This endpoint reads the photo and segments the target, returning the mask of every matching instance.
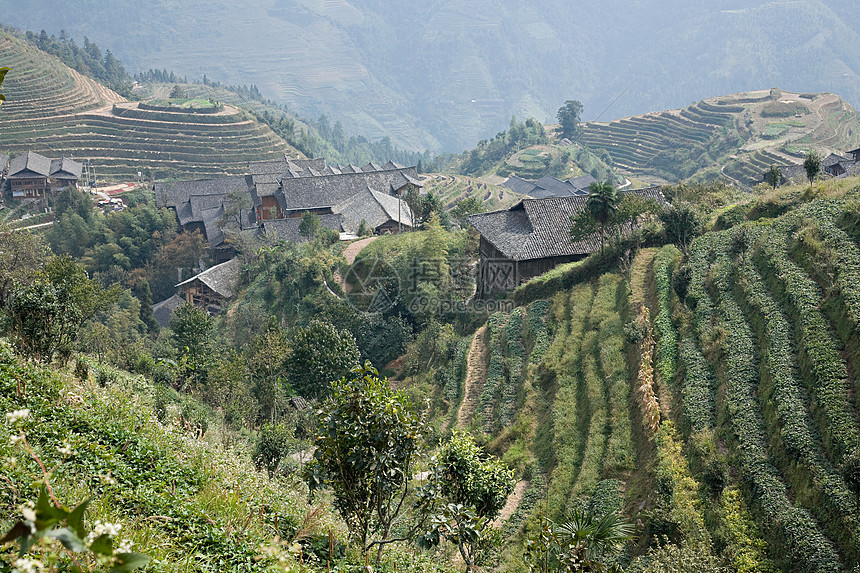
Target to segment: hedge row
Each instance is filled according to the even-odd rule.
[[[552,517],[564,514],[571,488],[578,475],[584,448],[583,430],[588,428],[588,418],[580,415],[586,411],[579,402],[578,389],[582,381],[582,340],[593,297],[593,291],[589,285],[580,285],[572,289],[568,297],[561,293],[553,301],[553,314],[559,330],[546,354],[545,364],[552,373],[556,382],[555,398],[552,403],[552,451],[554,458],[554,467],[550,477],[547,493],[547,515]]]
[[[785,475],[789,477],[799,500],[812,510],[824,525],[831,538],[836,539],[842,550],[857,560],[860,540],[860,509],[856,496],[849,489],[841,475],[832,469],[821,454],[821,443],[812,430],[812,422],[807,412],[803,385],[799,378],[794,362],[791,326],[772,297],[767,293],[764,281],[750,262],[746,261],[738,266],[739,281],[748,316],[756,328],[763,361],[762,373],[759,390],[767,425]]]
[[[654,320],[654,324],[657,335],[657,340],[655,369],[661,384],[667,385],[674,383],[677,361],[677,333],[672,323],[670,299],[671,291],[671,268],[679,253],[674,246],[666,246],[658,252],[653,261],[653,266],[657,299],[657,314]]]
[[[511,314],[504,330],[505,379],[501,389],[496,415],[496,421],[500,429],[509,426],[513,421],[517,395],[519,388],[526,356],[526,351],[522,340],[523,322],[525,311],[524,307],[517,307]]]
[[[605,396],[605,404],[608,409],[609,433],[602,468],[605,477],[614,477],[617,473],[630,470],[633,466],[633,452],[631,432],[631,420],[629,407],[630,387],[624,350],[624,325],[618,309],[618,288],[624,288],[624,298],[623,303],[626,307],[626,283],[617,275],[606,274],[600,278],[592,309],[591,319],[592,327],[598,331],[598,345],[596,349],[600,378],[603,382],[602,388]]]
[[[786,565],[797,571],[811,572],[840,571],[843,566],[831,541],[823,534],[819,525],[807,510],[793,506],[788,497],[788,490],[769,460],[765,427],[760,415],[756,395],[758,375],[758,362],[752,333],[743,312],[732,297],[732,264],[730,254],[730,237],[725,233],[718,233],[711,237],[716,255],[711,271],[712,288],[718,301],[719,321],[726,336],[721,346],[727,418],[733,428],[733,438],[742,476],[749,487],[751,499],[765,529]]]
[[[682,405],[686,422],[690,430],[694,433],[713,428],[715,424],[715,400],[714,396],[716,385],[712,369],[699,349],[691,336],[685,336],[680,343],[679,354],[683,372],[681,379],[681,387]]]
[[[487,319],[487,334],[490,339],[490,358],[485,382],[480,397],[480,405],[483,423],[483,430],[492,435],[497,428],[495,421],[496,407],[506,379],[504,350],[502,346],[503,329],[509,318],[505,313],[496,312]]]
[[[817,286],[805,273],[802,268],[790,259],[786,250],[786,237],[791,229],[786,226],[789,220],[782,219],[764,236],[755,260],[795,324],[795,337],[798,342],[798,356],[801,373],[813,398],[813,411],[816,416],[819,428],[830,456],[837,464],[860,447],[860,433],[850,410],[848,394],[848,380],[846,367],[840,356],[828,324],[821,311],[823,301]]]
[[[525,323],[526,333],[531,348],[528,360],[530,364],[535,365],[540,364],[550,344],[550,339],[546,324],[546,315],[548,311],[549,305],[548,301],[536,301],[528,306]]]
[[[815,205],[814,213],[815,219],[799,232],[792,236],[792,254],[821,287],[826,296],[823,308],[827,314],[847,352],[847,358],[855,372],[860,372],[860,290],[860,249],[845,232],[832,222],[843,210],[829,201],[827,205]],[[855,376],[855,398],[860,408],[860,376]],[[806,216],[813,209],[804,209]]]

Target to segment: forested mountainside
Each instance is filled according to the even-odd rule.
[[[3,20],[18,27],[59,35],[62,29],[77,39],[86,36],[109,49],[135,72],[162,67],[189,78],[206,76],[233,84],[256,84],[265,95],[314,119],[323,113],[343,124],[347,132],[375,139],[388,134],[399,147],[459,152],[504,127],[512,115],[547,121],[567,98],[584,102],[586,119],[593,119],[629,88],[602,120],[679,107],[712,95],[779,86],[789,91],[841,93],[851,104],[860,104],[858,48],[858,6],[849,0],[807,0],[778,3],[744,0],[719,5],[697,2],[630,3],[621,1],[572,3],[556,0],[536,4],[519,0],[460,4],[451,1],[397,6],[370,0],[323,2],[274,0],[233,3],[221,0],[203,5],[164,0],[155,8],[124,0],[97,12],[85,1],[9,0]]]

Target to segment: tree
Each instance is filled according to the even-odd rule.
[[[422,488],[419,497],[428,506],[431,529],[418,537],[419,545],[426,548],[436,546],[444,538],[456,545],[469,571],[473,567],[484,529],[490,520],[499,513],[514,488],[513,473],[500,460],[487,456],[469,435],[455,432],[450,441],[444,445],[434,463],[428,485]]]
[[[660,218],[664,226],[664,230],[668,240],[678,247],[685,257],[688,253],[690,244],[694,238],[702,233],[704,225],[701,215],[693,205],[684,201],[679,201],[661,213]]]
[[[0,67],[0,85],[2,85],[4,79],[6,74],[10,69],[11,68],[5,67]],[[6,99],[2,92],[0,92],[0,105],[2,105],[2,102]]]
[[[324,397],[330,389],[330,383],[342,377],[358,364],[359,353],[354,337],[347,331],[338,329],[329,323],[313,319],[308,326],[295,328],[290,338],[291,350],[285,361],[290,383],[295,391],[303,396],[314,398]]]
[[[557,118],[560,124],[560,131],[559,135],[563,138],[573,139],[579,135],[581,131],[580,121],[580,117],[583,107],[579,101],[573,100],[569,100],[557,111]]]
[[[313,239],[319,231],[321,225],[321,221],[319,216],[306,210],[302,217],[302,219],[299,225],[299,231],[300,235],[309,239]]]
[[[613,185],[607,181],[603,183],[595,182],[590,185],[588,197],[582,214],[574,218],[574,227],[571,235],[581,239],[584,232],[586,237],[592,233],[585,224],[591,221],[599,227],[600,251],[602,257],[604,244],[606,236],[606,226],[611,220],[619,204],[619,196]]]
[[[413,489],[417,463],[421,458],[425,437],[429,430],[423,418],[406,395],[392,390],[386,379],[380,378],[376,369],[366,362],[364,366],[354,369],[350,375],[332,383],[331,394],[318,413],[319,429],[313,461],[306,466],[306,477],[311,490],[327,486],[333,491],[335,506],[346,522],[352,535],[366,553],[378,545],[377,562],[385,544],[410,538],[417,524],[408,532],[398,537],[391,536],[393,526],[410,506],[408,498]]]
[[[209,366],[214,362],[212,337],[214,328],[213,320],[208,313],[186,302],[174,310],[170,320],[171,340],[179,359],[179,377],[184,382],[191,382],[198,385],[206,380]]]
[[[575,508],[567,522],[556,524],[543,517],[541,526],[536,536],[528,540],[526,546],[526,558],[530,565],[530,570],[542,573],[557,572],[573,573],[611,571],[604,561],[613,557],[632,536],[632,526],[624,522],[616,512],[610,512],[600,517],[584,509]]]
[[[287,425],[280,424],[263,424],[252,455],[254,461],[258,468],[265,468],[270,478],[274,476],[283,458],[289,454],[294,438]]]
[[[814,151],[809,151],[804,161],[803,166],[810,184],[810,189],[812,188],[813,182],[820,172],[822,165],[820,156]]]
[[[184,99],[188,97],[186,91],[178,84],[173,86],[169,96],[170,99]]]
[[[765,182],[775,189],[779,186],[782,176],[780,168],[774,163],[765,174]]]
[[[0,233],[0,307],[4,307],[7,303],[15,285],[24,286],[33,282],[42,266],[44,260],[48,257],[50,252],[41,235],[24,232],[16,232],[3,229]]]
[[[119,287],[106,290],[88,277],[83,267],[67,257],[54,257],[48,261],[31,284],[15,288],[7,308],[10,321],[10,334],[21,352],[38,361],[51,362],[56,354],[65,360],[71,355],[81,325],[99,311],[110,307],[120,294]]]

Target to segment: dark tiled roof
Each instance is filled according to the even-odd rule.
[[[405,168],[400,170],[388,170],[365,173],[344,171],[339,175],[320,175],[316,177],[305,177],[282,180],[285,207],[288,211],[330,207],[337,205],[354,195],[362,192],[369,187],[383,193],[391,193],[417,179],[416,168]]]
[[[840,179],[854,176],[860,176],[860,162],[853,162],[855,163],[848,164],[844,166],[846,170],[846,172],[836,177]]]
[[[527,195],[535,188],[534,182],[523,179],[517,176],[511,176],[504,182],[503,186],[518,194]]]
[[[28,177],[31,175],[23,172],[27,171],[45,177],[50,176],[51,168],[51,160],[48,158],[29,150],[26,154],[20,155],[12,159],[9,170],[9,179],[20,177]]]
[[[331,209],[335,212],[343,215],[343,228],[346,232],[356,234],[363,219],[371,229],[375,229],[389,221],[399,222],[408,227],[412,227],[412,213],[405,201],[400,200],[396,197],[367,188],[362,192],[357,193]]]
[[[191,196],[216,195],[224,196],[233,191],[248,191],[248,185],[244,176],[236,176],[234,177],[223,177],[190,181],[180,181],[160,183],[156,183],[155,188],[156,207],[171,207],[178,208],[181,204],[188,202]]]
[[[853,160],[847,157],[844,157],[834,153],[832,153],[822,160],[822,167],[829,167],[841,163],[852,162]]]
[[[157,322],[163,327],[168,327],[170,322],[171,317],[174,310],[183,304],[184,299],[175,294],[173,296],[152,306],[153,314]]]
[[[599,242],[596,235],[580,241],[573,241],[570,236],[571,219],[585,208],[587,196],[554,197],[539,199],[525,199],[508,210],[472,215],[468,219],[480,234],[505,256],[518,261],[563,256],[589,254],[599,249]],[[646,189],[622,192],[639,195],[665,203],[665,199],[659,189],[655,187]]]
[[[78,180],[81,178],[83,170],[83,165],[80,163],[71,159],[63,157],[64,158],[52,160],[50,171],[52,177],[60,179],[71,179]]]
[[[261,226],[262,232],[270,238],[274,240],[282,240],[299,243],[308,240],[299,231],[299,226],[302,220],[301,217],[290,218],[277,220],[264,220]],[[341,232],[343,216],[340,214],[324,214],[320,216],[321,226]]]
[[[228,261],[212,267],[195,276],[188,279],[175,286],[180,287],[199,280],[219,295],[225,298],[229,298],[233,296],[236,283],[241,267],[241,262],[237,257]]]
[[[597,181],[591,174],[585,174],[580,176],[568,179],[568,183],[570,183],[574,188],[585,191],[587,193],[588,188],[591,183],[595,183]]]

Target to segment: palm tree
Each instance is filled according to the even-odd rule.
[[[602,257],[605,238],[606,225],[610,222],[619,204],[619,195],[613,185],[608,181],[602,183],[596,182],[592,183],[589,187],[589,194],[586,201],[586,208],[593,220],[600,225],[600,252]]]
[[[633,530],[631,525],[623,521],[617,513],[611,512],[600,518],[590,512],[580,509],[575,509],[567,522],[557,525],[552,532],[559,549],[558,560],[563,570],[573,573],[606,571],[610,568],[599,560],[620,549],[627,540],[631,539]]]

